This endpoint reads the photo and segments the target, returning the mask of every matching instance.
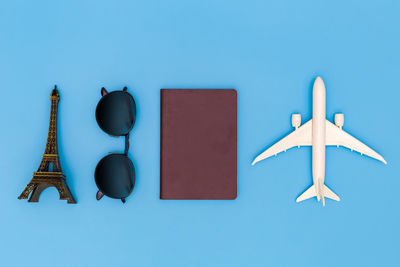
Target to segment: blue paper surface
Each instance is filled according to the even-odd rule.
[[[76,267],[131,266],[211,267],[216,266],[399,266],[400,211],[399,119],[400,35],[399,1],[310,1],[213,0],[193,1],[172,0],[122,1],[25,1],[3,0],[0,4],[0,215],[0,266]],[[160,88],[235,88],[238,92],[238,198],[233,201],[163,201],[159,199],[160,125]],[[327,91],[327,116],[331,121],[335,112],[344,112],[345,118],[344,129],[383,155],[388,162],[388,166],[344,148],[327,148],[326,184],[343,199],[339,203],[329,200],[324,208],[315,198],[296,204],[295,199],[312,184],[310,148],[294,149],[251,166],[254,157],[291,131],[290,113],[301,112],[304,123],[312,114],[312,83],[319,74],[324,79]],[[110,152],[123,152],[124,140],[107,136],[97,125],[94,114],[102,85],[112,92],[126,86],[137,102],[137,121],[133,129],[129,154],[136,167],[136,186],[125,204],[105,197],[99,203],[95,198],[94,169],[99,160]],[[62,168],[78,204],[67,205],[53,188],[43,191],[38,205],[17,199],[39,165],[46,141],[50,108],[49,95],[55,83],[60,91],[58,142]]]

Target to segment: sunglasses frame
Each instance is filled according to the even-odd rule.
[[[99,101],[96,108],[96,120],[99,126],[103,131],[111,136],[115,137],[119,137],[124,136],[125,138],[125,144],[124,153],[111,153],[100,160],[97,165],[95,171],[95,183],[99,190],[96,194],[96,199],[99,200],[105,195],[111,198],[120,199],[124,203],[126,202],[126,198],[131,194],[134,188],[135,184],[135,169],[132,160],[128,157],[128,153],[130,145],[129,140],[130,133],[132,130],[136,121],[136,103],[132,95],[127,92],[127,87],[125,87],[121,90],[114,91],[109,93],[103,86],[101,89],[101,94],[102,98]],[[125,134],[121,134],[117,135],[110,133],[105,129],[101,128],[101,122],[98,115],[98,109],[102,102],[106,100],[108,95],[111,95],[116,92],[120,92],[119,93],[123,92],[127,94],[131,98],[133,102],[133,108],[134,118],[132,124],[129,129]],[[100,164],[104,160],[114,156],[122,156],[126,158],[130,162],[133,172],[133,176],[131,177],[132,183],[129,192],[123,197],[116,197],[108,195],[101,190],[102,186],[98,181],[97,176],[99,169]]]

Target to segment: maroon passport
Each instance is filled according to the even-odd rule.
[[[207,199],[212,200],[221,199],[235,199],[237,195],[237,92],[232,89],[161,89],[161,166],[160,199]]]

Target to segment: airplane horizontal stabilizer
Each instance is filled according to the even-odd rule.
[[[324,186],[324,197],[325,197],[338,201],[340,201],[340,198],[332,191],[325,185]]]
[[[300,202],[316,196],[316,190],[315,185],[313,185],[309,188],[301,195],[296,199],[296,202]]]

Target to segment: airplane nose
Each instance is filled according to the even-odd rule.
[[[323,81],[321,77],[318,76],[315,80],[314,85],[313,87],[314,91],[325,91],[325,86]]]
[[[318,76],[315,81],[314,84],[315,85],[323,85],[324,84],[322,78]]]

